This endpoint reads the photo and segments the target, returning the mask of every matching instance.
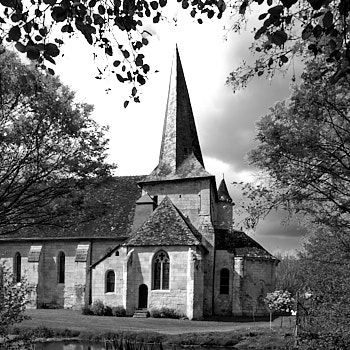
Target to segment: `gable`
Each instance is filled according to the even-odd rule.
[[[143,224],[124,244],[126,246],[177,246],[181,245],[190,246],[201,246],[201,234],[190,223],[173,204],[169,198],[165,197],[164,199],[147,220]]]

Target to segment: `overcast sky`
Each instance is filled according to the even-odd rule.
[[[246,154],[254,145],[255,123],[275,102],[290,96],[289,81],[280,76],[271,81],[260,79],[252,82],[248,88],[235,94],[225,85],[226,77],[242,60],[250,57],[249,49],[252,36],[249,29],[239,35],[232,32],[226,36],[229,19],[205,21],[202,25],[193,22],[188,12],[172,10],[167,19],[156,25],[148,25],[147,30],[153,34],[149,39],[150,43],[147,48],[145,61],[160,72],[150,75],[146,84],[142,89],[141,104],[132,103],[124,110],[123,103],[130,93],[130,86],[118,83],[114,76],[104,80],[96,80],[97,70],[89,45],[84,43],[84,39],[70,40],[66,42],[63,58],[59,59],[55,71],[61,77],[62,81],[76,91],[79,100],[93,104],[95,108],[93,116],[100,124],[109,125],[110,151],[110,160],[118,165],[117,175],[130,175],[149,174],[157,164],[160,147],[163,123],[172,58],[177,43],[187,83],[206,169],[215,176],[218,184],[224,174],[229,190],[233,190],[232,181],[249,181],[255,169],[248,165],[244,158]],[[272,252],[277,250],[286,251],[299,247],[300,233],[295,226],[283,227],[280,223],[281,213],[276,213],[260,224],[256,232],[250,234]],[[174,25],[173,16],[177,17],[177,26]],[[106,95],[105,88],[112,88]]]

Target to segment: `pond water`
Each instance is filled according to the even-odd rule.
[[[89,342],[79,341],[73,341],[69,340],[71,341],[57,341],[53,342],[37,343],[35,346],[35,350],[106,350],[105,344]]]

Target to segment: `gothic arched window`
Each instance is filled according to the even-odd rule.
[[[21,281],[21,254],[18,252],[17,252],[14,257],[13,267],[13,271],[14,281],[17,283]]]
[[[230,274],[228,269],[227,268],[223,268],[220,272],[220,294],[229,294],[229,284]]]
[[[64,252],[61,251],[58,256],[58,283],[65,283],[65,256]]]
[[[106,293],[110,292],[114,292],[115,290],[115,275],[114,271],[111,270],[107,272],[106,275],[105,291]]]
[[[168,254],[164,251],[159,251],[155,256],[153,262],[153,289],[158,290],[162,290],[169,289],[169,278],[170,266],[170,262]]]

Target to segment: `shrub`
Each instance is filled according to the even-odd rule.
[[[184,317],[184,315],[179,313],[175,310],[170,308],[164,307],[160,308],[162,309],[154,308],[150,309],[150,313],[151,317],[156,318],[166,318],[179,319],[183,317]]]
[[[105,307],[104,303],[100,300],[95,300],[91,306],[90,309],[93,315],[102,316],[104,315],[105,311]]]
[[[126,311],[124,307],[122,306],[115,306],[117,307],[112,307],[112,315],[118,317],[125,317],[126,315]]]
[[[161,317],[161,313],[160,309],[156,308],[151,308],[150,311],[150,316],[153,318],[159,318]]]
[[[84,305],[81,310],[82,314],[85,315],[91,315],[94,313],[92,313],[90,305]]]
[[[103,315],[106,316],[111,316],[113,315],[112,308],[113,307],[111,307],[107,305],[106,305],[104,309],[104,311]]]

